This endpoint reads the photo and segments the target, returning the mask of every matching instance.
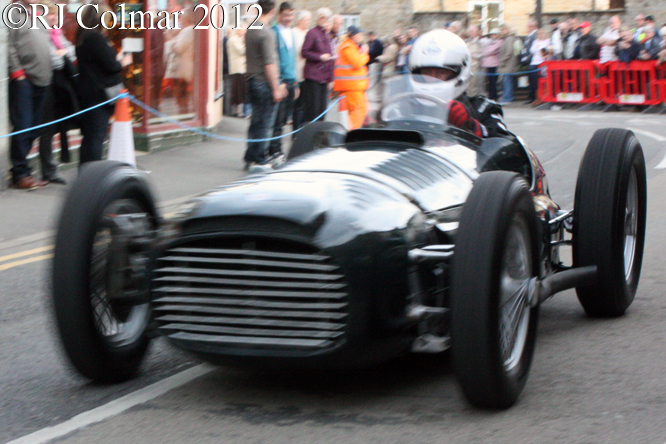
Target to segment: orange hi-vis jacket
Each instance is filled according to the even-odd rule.
[[[361,54],[359,46],[350,38],[348,38],[338,47],[338,59],[337,57],[334,73],[334,91],[366,91],[369,86],[368,69],[366,65],[369,60],[369,54]]]

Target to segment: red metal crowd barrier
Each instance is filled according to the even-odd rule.
[[[578,61],[569,61],[553,60],[544,62],[540,67],[541,71],[539,82],[538,97],[545,102],[568,103],[595,103],[602,100],[596,79],[597,71],[593,61],[582,60]]]
[[[560,103],[597,103],[601,102],[611,105],[655,105],[666,103],[666,65],[657,66],[656,61],[634,61],[630,63],[612,62],[601,64],[594,60],[584,60],[582,61],[548,61],[540,65],[541,75],[539,82],[538,96],[543,102]]]

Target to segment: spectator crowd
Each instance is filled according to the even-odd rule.
[[[247,116],[252,109],[249,138],[259,140],[281,135],[283,126],[292,121],[294,130],[317,118],[326,111],[332,97],[345,96],[349,113],[348,128],[357,128],[367,121],[368,90],[381,98],[382,80],[407,71],[411,47],[420,33],[418,27],[411,27],[404,32],[398,29],[388,36],[381,37],[372,31],[367,33],[354,26],[342,30],[343,19],[327,8],[322,8],[313,13],[304,10],[296,11],[287,1],[277,5],[267,1],[262,3],[264,10],[276,10],[263,18],[267,23],[276,22],[272,35],[264,31],[266,45],[258,45],[252,37],[253,31],[235,30],[226,42],[230,66],[248,66],[247,72],[235,68],[229,71],[232,86],[231,101],[233,115]],[[535,20],[529,20],[527,36],[521,38],[508,25],[502,24],[484,33],[479,25],[464,26],[458,21],[447,24],[446,29],[461,37],[469,48],[474,76],[467,93],[471,96],[482,94],[503,104],[513,102],[518,74],[527,74],[527,104],[537,103],[537,90],[541,63],[550,60],[596,60],[602,64],[610,61],[657,60],[661,64],[666,58],[666,26],[658,30],[653,16],[637,15],[633,26],[623,25],[619,16],[612,16],[605,31],[599,36],[594,35],[591,23],[573,17],[563,20],[551,19],[547,26],[539,28]],[[245,158],[246,166],[269,162],[282,154],[281,142],[273,140],[250,142]],[[249,85],[260,85],[239,100],[238,91],[245,91],[245,81]],[[256,57],[261,61],[250,70],[250,57]]]
[[[420,33],[418,28],[398,29],[382,37],[354,26],[343,28],[344,18],[325,7],[314,12],[298,10],[288,1],[277,4],[272,0],[261,0],[260,29],[246,23],[229,30],[224,39],[225,84],[228,88],[225,107],[226,114],[250,118],[245,166],[270,163],[282,156],[283,127],[291,122],[294,130],[324,116],[335,98],[344,97],[348,115],[347,128],[358,128],[368,121],[368,93],[381,97],[383,80],[408,70],[410,51]],[[491,100],[507,103],[514,101],[517,73],[528,76],[528,103],[535,103],[541,63],[550,60],[597,60],[600,65],[611,61],[657,60],[660,65],[666,60],[666,25],[659,30],[652,16],[639,14],[632,25],[623,25],[619,16],[610,17],[608,26],[600,36],[593,35],[591,23],[572,17],[562,21],[554,19],[540,29],[535,20],[528,21],[528,34],[522,38],[505,23],[485,31],[475,24],[465,27],[458,20],[445,27],[466,42],[470,53],[473,78],[468,90],[468,96],[487,95]],[[122,53],[116,53],[109,44],[101,26],[94,31],[80,29],[71,43],[56,29],[40,29],[36,32],[9,31],[10,116],[15,132],[104,102],[122,86],[120,72],[129,62]],[[12,183],[18,189],[35,189],[50,183],[63,183],[52,157],[51,140],[55,133],[61,134],[61,161],[68,162],[67,137],[68,123],[13,136],[11,143]],[[192,16],[186,13],[183,17],[184,29],[167,41],[162,38],[158,53],[164,69],[153,69],[159,78],[150,84],[163,86],[163,77],[171,79],[180,114],[187,114],[193,73]],[[101,159],[103,142],[107,135],[112,106],[102,106],[85,114],[80,120],[70,123],[81,128],[83,138],[80,151],[80,163]],[[33,179],[26,156],[39,136],[42,180]],[[106,9],[101,8],[99,13],[82,18],[96,24]],[[158,86],[150,104],[158,107],[161,92]],[[48,3],[49,19],[55,20],[55,7]]]

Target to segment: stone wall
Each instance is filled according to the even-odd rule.
[[[389,35],[397,28],[405,29],[412,24],[412,0],[366,0],[362,1],[354,0],[296,0],[292,2],[297,9],[306,9],[313,13],[313,22],[316,10],[322,7],[329,7],[334,13],[343,14],[360,14],[360,27],[367,31],[374,30],[379,36]]]
[[[367,0],[363,1],[353,0],[294,0],[297,9],[307,9],[314,13],[320,7],[330,7],[335,13],[350,14],[360,14],[360,25],[366,30],[374,30],[380,35],[389,35],[396,28],[405,29],[413,23],[423,31],[444,26],[446,23],[457,20],[467,23],[467,12],[469,4],[467,0]],[[546,24],[551,18],[565,19],[571,16],[576,16],[582,21],[586,20],[592,23],[594,33],[598,35],[603,32],[611,15],[620,14],[624,23],[633,28],[635,16],[640,13],[653,14],[659,27],[666,25],[666,0],[625,0],[625,9],[609,10],[610,0],[542,0],[543,10],[543,23]],[[534,13],[536,0],[504,0],[503,21],[513,28],[520,35],[525,35],[527,30],[527,21]],[[592,11],[593,3],[596,10]]]

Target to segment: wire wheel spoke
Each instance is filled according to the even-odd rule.
[[[499,315],[500,350],[505,371],[510,371],[518,365],[526,343],[530,314],[528,292],[532,272],[531,261],[531,251],[528,228],[524,220],[517,215],[513,220],[507,234],[505,250],[503,258],[500,282]]]
[[[632,168],[627,190],[627,194],[625,211],[624,232],[625,239],[624,246],[624,260],[625,280],[630,281],[633,269],[636,246],[638,226],[638,187],[635,169]]]
[[[151,223],[148,215],[137,201],[126,199],[111,202],[105,209],[98,229],[94,236],[91,254],[89,279],[90,297],[94,324],[98,331],[111,345],[118,346],[131,342],[137,335],[143,333],[148,304],[129,304],[125,301],[114,301],[112,291],[119,292],[127,291],[126,286],[132,284],[130,264],[132,258],[137,256],[146,257],[146,252],[132,250],[128,247],[127,240],[132,237],[150,237]],[[114,218],[123,217],[122,223]]]

